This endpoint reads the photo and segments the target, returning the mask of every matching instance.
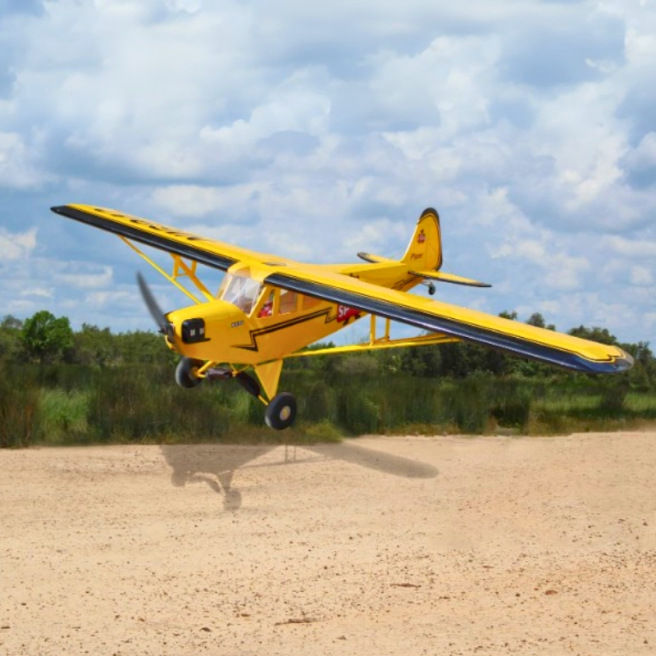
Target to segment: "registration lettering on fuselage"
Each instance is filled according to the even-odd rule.
[[[337,322],[342,323],[346,322],[353,317],[358,317],[361,312],[357,309],[342,305],[338,305],[337,310]]]

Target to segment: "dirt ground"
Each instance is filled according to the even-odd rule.
[[[0,452],[0,655],[266,655],[573,654],[656,654],[656,432],[629,432],[548,438],[450,437],[367,438],[321,447],[139,446],[39,449]]]

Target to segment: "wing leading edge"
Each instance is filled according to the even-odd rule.
[[[238,262],[263,257],[256,253],[169,227],[134,216],[109,209],[83,205],[64,205],[50,208],[53,212],[152,247],[188,258],[217,269],[226,270]]]

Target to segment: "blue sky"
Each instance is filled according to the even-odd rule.
[[[562,331],[581,324],[606,327],[623,341],[656,341],[656,6],[653,0],[556,1],[494,0],[466,3],[438,0],[338,0],[319,4],[290,0],[266,3],[259,0],[0,0],[0,314],[24,318],[43,308],[69,317],[76,329],[84,322],[119,331],[152,327],[135,285],[135,272],[146,267],[118,238],[51,214],[49,206],[75,202],[111,207],[251,248],[312,262],[352,262],[360,249],[392,257],[402,254],[419,213],[429,205],[440,211],[445,253],[444,270],[491,282],[492,290],[439,285],[441,299],[494,313],[515,309],[522,319],[537,310]],[[154,272],[149,278],[167,310],[186,303],[184,297],[156,281]]]

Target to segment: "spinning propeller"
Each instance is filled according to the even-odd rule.
[[[137,273],[137,280],[142,297],[150,313],[158,327],[160,332],[168,337],[169,341],[178,349],[178,342],[173,324],[167,320],[166,316],[163,312],[141,273]]]

